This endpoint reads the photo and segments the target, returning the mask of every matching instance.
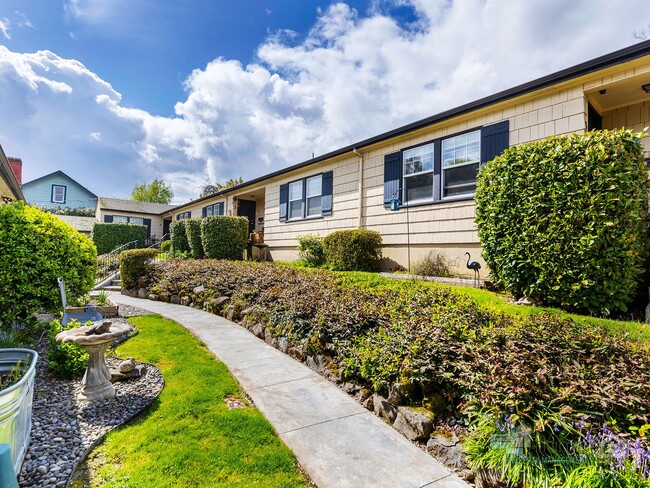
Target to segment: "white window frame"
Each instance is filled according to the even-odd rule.
[[[288,213],[288,220],[296,220],[303,219],[305,214],[305,197],[304,199],[305,192],[304,183],[305,179],[301,179],[296,181],[290,182],[288,186],[288,199],[287,197],[288,205],[287,211]],[[291,211],[293,202],[300,202],[301,204],[300,215],[296,216],[293,216]],[[291,199],[291,190],[292,186],[300,188],[300,197],[298,198]]]
[[[477,165],[480,170],[481,158],[481,129],[475,130],[459,134],[441,140],[440,162],[441,172],[441,182],[440,189],[441,195],[441,200],[451,200],[465,198],[475,195],[475,189],[470,192],[448,196],[445,196],[445,191],[446,187],[445,182],[445,175],[447,170],[459,168],[464,166]],[[477,160],[468,161],[463,163],[445,166],[445,143],[449,141],[463,137],[467,138],[471,134],[478,134],[478,156]],[[464,143],[467,149],[467,142]],[[476,180],[474,180],[474,185],[476,184]]]
[[[402,154],[402,201],[406,204],[415,204],[425,202],[432,202],[434,198],[434,193],[433,176],[435,161],[435,142],[432,142],[404,150]],[[412,177],[425,175],[427,174],[432,174],[431,195],[429,198],[421,198],[409,201],[407,197],[407,179]],[[430,147],[431,159],[431,168],[407,174],[406,169],[406,165],[412,162],[415,163],[415,154],[424,151]]]
[[[305,178],[304,191],[304,217],[307,218],[313,217],[317,217],[322,215],[322,174],[311,176],[312,177]],[[309,214],[309,201],[317,198],[319,199],[319,205],[317,213]],[[309,183],[310,180],[318,180],[319,184],[317,185],[318,191],[317,195],[316,193],[311,195],[308,193]]]
[[[65,204],[66,200],[66,196],[67,190],[66,186],[53,184],[52,187],[52,193],[51,197],[52,203],[63,204]],[[58,188],[62,190],[61,197],[63,197],[59,200],[56,199],[57,192]]]

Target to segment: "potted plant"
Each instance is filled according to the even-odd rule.
[[[255,231],[251,233],[249,237],[251,243],[255,244],[264,242],[263,241],[263,237],[262,234],[256,231]]]
[[[36,364],[38,357],[38,352],[29,349],[11,348],[9,349],[0,349],[0,444],[9,444],[15,473],[18,475],[28,446],[32,423],[32,405]]]

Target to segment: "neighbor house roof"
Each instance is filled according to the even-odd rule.
[[[17,180],[15,175],[1,146],[0,147],[0,179],[5,183],[8,188],[12,193],[16,200],[20,200],[24,201],[25,199]]]
[[[67,223],[73,227],[80,232],[89,233],[93,232],[93,227],[96,222],[95,217],[74,216],[66,215],[58,215],[54,214],[54,216]]]
[[[175,205],[171,205],[122,199],[99,197],[98,207],[103,210],[110,210],[142,214],[162,214],[176,207]]]
[[[61,176],[75,183],[90,194],[93,198],[97,198],[97,195],[66,174],[62,170],[58,170],[51,173],[40,177],[35,179],[28,182],[23,183],[23,188],[41,180],[49,177],[56,176]]]

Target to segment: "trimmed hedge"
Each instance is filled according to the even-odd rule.
[[[83,296],[93,287],[97,271],[97,256],[95,248],[91,240],[69,225],[52,215],[19,202],[11,204],[0,205],[0,322],[3,328],[8,328],[15,322],[22,322],[39,309],[56,310],[61,308],[61,300],[56,277],[64,277],[69,300]]]
[[[201,224],[201,233],[204,252],[206,257],[216,259],[242,260],[247,247],[249,223],[247,217],[227,216],[210,216],[202,219]]]
[[[201,229],[201,218],[191,218],[189,219],[184,219],[185,225],[185,231],[192,258],[199,259],[204,257]]]
[[[170,237],[172,244],[173,252],[178,253],[189,252],[190,250],[189,244],[187,238],[186,230],[186,226],[185,221],[188,219],[184,219],[178,220],[172,222],[170,226]]]
[[[97,248],[98,254],[105,254],[129,242],[137,241],[137,247],[140,248],[144,247],[147,235],[147,227],[143,225],[139,225],[127,223],[94,223],[92,238]]]
[[[642,154],[640,135],[627,130],[616,130],[552,137],[545,140],[511,147],[480,170],[475,199],[478,234],[483,247],[483,256],[495,280],[515,295],[530,297],[547,304],[574,310],[605,314],[618,310],[624,310],[634,297],[638,279],[642,272],[647,248],[648,177]]]
[[[158,253],[158,249],[136,249],[123,251],[120,255],[120,276],[124,288],[131,289],[138,287],[138,280],[150,271],[152,266],[148,264],[148,261],[156,257]]]
[[[382,239],[379,232],[362,229],[355,230],[342,230],[331,233],[323,239],[323,245],[327,264],[334,270],[345,271],[375,271],[379,268],[379,264],[382,257]]]

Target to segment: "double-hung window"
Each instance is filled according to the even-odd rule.
[[[327,216],[332,214],[333,171],[328,171],[323,173],[307,177],[281,185],[279,190],[280,194],[280,221],[285,222]]]
[[[434,153],[434,144],[432,143],[404,151],[403,155],[405,200],[408,202],[428,201],[432,199],[433,195],[433,175]]]
[[[224,215],[224,202],[219,202],[214,204],[203,207],[202,212],[203,217],[211,216]]]
[[[480,164],[480,132],[478,130],[442,140],[442,194],[443,198],[455,197],[467,195],[472,195],[476,189],[476,179]]]
[[[187,211],[177,214],[176,219],[176,220],[180,220],[187,219],[191,218],[191,211]]]
[[[51,201],[54,203],[65,204],[66,200],[66,186],[62,185],[52,185],[52,190]]]

